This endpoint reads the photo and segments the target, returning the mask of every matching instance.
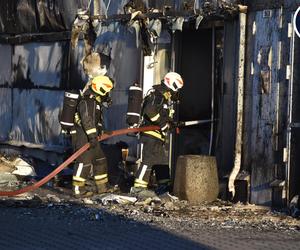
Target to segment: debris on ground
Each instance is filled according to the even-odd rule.
[[[295,195],[297,196],[294,196],[289,205],[289,208],[291,216],[296,218],[299,217],[300,217],[300,204],[299,195]]]
[[[3,172],[5,173],[0,173],[0,186],[1,190],[3,188],[10,188],[17,187],[19,186],[19,182],[16,176],[15,175],[8,172]]]
[[[46,209],[45,213],[51,213],[54,209],[70,217],[74,216],[82,220],[105,221],[105,214],[112,214],[121,221],[129,219],[132,221],[150,223],[172,230],[176,228],[180,230],[180,226],[187,228],[194,229],[201,227],[219,229],[247,229],[259,231],[271,230],[295,231],[300,232],[299,196],[295,196],[292,200],[289,207],[284,210],[275,210],[267,207],[241,203],[233,203],[228,201],[218,200],[213,202],[196,205],[192,205],[187,201],[181,200],[167,192],[159,195],[153,195],[154,191],[148,194],[138,195],[123,193],[119,190],[113,193],[107,193],[83,199],[77,199],[73,197],[71,188],[66,185],[61,186],[53,185],[45,185],[31,193],[27,193],[13,197],[0,197],[0,207],[10,207],[21,208],[25,215],[34,213],[32,209]],[[19,171],[32,175],[35,173],[30,171],[30,164],[20,158],[8,159],[0,157],[0,189],[11,190],[30,185],[34,179],[26,180],[20,178],[21,175],[12,174],[16,169],[16,165],[19,166]],[[71,182],[71,178],[67,180]]]
[[[20,188],[29,184],[28,181],[32,180],[36,175],[36,173],[33,166],[31,166],[28,162],[21,158],[16,156],[9,158],[1,155],[0,160],[0,190],[15,190]]]
[[[36,173],[33,166],[32,166],[27,162],[21,158],[17,157],[13,162],[13,166],[14,164],[15,170],[11,173],[13,174],[23,176],[36,176]]]
[[[137,198],[123,195],[109,194],[105,194],[101,195],[97,195],[92,198],[93,201],[100,202],[104,205],[108,205],[109,203],[126,204],[133,203],[137,201]]]
[[[295,231],[300,232],[300,223],[299,219],[291,217],[288,211],[273,210],[268,207],[239,203],[232,203],[227,201],[219,200],[213,202],[196,205],[190,205],[186,200],[180,200],[176,197],[168,193],[154,197],[149,197],[144,200],[140,200],[127,194],[113,194],[109,193],[83,199],[76,199],[72,197],[72,192],[66,188],[49,187],[45,186],[32,193],[14,197],[0,197],[0,207],[19,207],[24,209],[41,208],[53,209],[58,210],[71,216],[80,214],[82,220],[90,220],[101,221],[105,220],[102,213],[108,214],[112,214],[121,220],[126,219],[133,221],[149,223],[159,225],[169,229],[173,229],[183,224],[191,229],[195,229],[199,227],[204,227],[218,229],[248,229],[262,231],[271,230]]]

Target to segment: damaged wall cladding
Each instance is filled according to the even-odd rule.
[[[77,1],[31,0],[16,1],[0,0],[0,55],[3,62],[0,68],[0,118],[2,122],[0,129],[0,143],[39,148],[62,152],[65,148],[65,141],[60,132],[58,117],[62,105],[64,89],[81,88],[86,80],[80,62],[83,56],[83,42],[79,40],[78,47],[74,50],[70,50],[70,42],[68,38],[39,42],[17,43],[16,39],[10,45],[8,37],[24,33],[45,35],[51,33],[59,34],[63,32],[70,32],[78,8],[86,9],[89,4],[88,0]],[[285,144],[287,95],[287,85],[283,69],[288,63],[289,40],[287,32],[292,10],[284,8],[277,8],[270,10],[249,11],[248,15],[247,40],[244,125],[242,170],[248,171],[251,175],[251,203],[271,205],[273,198],[271,184],[275,179],[284,179],[283,149]],[[102,54],[110,76],[115,81],[115,87],[112,93],[113,105],[107,114],[105,124],[111,130],[119,129],[126,126],[127,88],[140,77],[141,66],[141,47],[137,46],[135,29],[129,29],[125,22],[109,22],[96,28],[97,36],[94,49]],[[198,11],[204,0],[193,0],[157,1],[145,0],[143,2],[147,8],[163,9],[167,6],[176,11]],[[124,6],[128,0],[100,0],[100,14],[108,15],[124,14]],[[210,1],[208,12],[215,13],[214,11],[220,3],[244,3],[248,1]],[[124,137],[110,140],[124,140],[130,142],[130,138]]]
[[[64,1],[52,0],[24,0],[20,1],[0,0],[1,9],[0,16],[0,55],[3,62],[0,68],[0,118],[5,122],[0,128],[0,143],[33,148],[41,148],[45,150],[63,152],[66,146],[66,142],[61,134],[58,118],[62,105],[64,90],[82,88],[87,79],[83,72],[80,62],[83,56],[83,41],[80,40],[76,49],[71,51],[70,45],[70,31],[78,9],[87,9],[90,1],[86,0],[79,1],[75,0]],[[112,77],[115,82],[115,87],[112,95],[114,103],[107,114],[105,124],[108,128],[113,130],[122,128],[126,126],[127,90],[129,85],[140,78],[141,64],[141,48],[137,46],[135,30],[129,29],[125,22],[112,22],[104,26],[99,26],[96,30],[98,37],[95,44],[95,49],[107,58],[108,75]],[[147,8],[157,8],[161,10],[168,6],[174,11],[188,10],[192,15],[205,1],[143,1]],[[109,16],[116,14],[124,14],[124,5],[129,1],[121,0],[100,0],[100,12]],[[219,1],[211,1],[211,10],[217,9]],[[130,141],[128,137],[118,139]],[[232,3],[237,1],[226,1]],[[67,33],[69,36],[61,35]],[[118,140],[114,138],[110,141]]]
[[[121,129],[127,126],[126,121],[126,117],[128,97],[128,88],[134,82],[140,79],[141,59],[141,48],[136,46],[136,35],[134,29],[129,29],[127,26],[117,22],[113,22],[107,26],[100,26],[97,30],[97,38],[95,42],[95,50],[108,58],[109,58],[109,64],[107,64],[108,70],[107,74],[114,79],[114,89],[111,94],[112,96],[113,104],[105,115],[105,126],[111,130]],[[116,138],[112,138],[109,142],[115,142],[115,140],[123,140],[130,143],[131,140],[126,136]]]
[[[43,36],[49,33],[58,34],[64,31],[70,30],[78,9],[88,5],[88,1],[81,1],[80,5],[75,1],[24,1],[0,1],[0,44],[0,55],[3,63],[0,68],[0,118],[2,122],[0,129],[0,139],[1,143],[32,148],[39,148],[61,152],[65,149],[65,140],[60,134],[60,128],[58,117],[63,99],[64,89],[68,88],[71,73],[75,71],[77,85],[82,84],[84,78],[79,61],[81,60],[83,52],[82,42],[70,57],[69,48],[69,41],[40,42],[18,43],[10,43],[9,37],[28,35],[39,33]]]
[[[62,79],[66,78],[64,71],[66,70],[63,64],[65,55],[65,42],[57,42],[55,43],[30,43],[19,45],[14,45],[0,44],[0,52],[3,63],[0,69],[0,94],[1,98],[0,115],[0,119],[5,121],[0,129],[0,137],[2,142],[20,146],[24,145],[32,147],[40,147],[53,150],[59,150],[59,146],[63,147],[63,140],[59,137],[60,131],[60,127],[58,121],[58,115],[63,98],[62,83]]]
[[[266,13],[262,11],[250,14],[249,20],[253,20],[251,29],[253,33],[250,35],[256,43],[252,45],[251,57],[252,61],[251,67],[250,78],[251,83],[246,91],[246,99],[250,97],[248,109],[251,110],[251,117],[245,125],[248,130],[250,138],[248,140],[249,144],[244,146],[249,149],[245,153],[245,157],[251,157],[251,177],[252,182],[251,189],[251,198],[254,203],[266,203],[266,205],[271,205],[271,193],[270,184],[274,179],[275,170],[274,159],[274,153],[276,150],[276,128],[278,108],[277,98],[280,81],[278,73],[278,65],[280,58],[280,50],[279,46],[280,34],[278,30],[281,14],[280,10],[273,10],[270,16],[266,17]],[[268,27],[268,33],[267,31],[258,27]],[[248,154],[249,150],[252,153]]]
[[[243,150],[243,168],[251,173],[251,196],[250,200],[252,203],[265,205],[280,204],[284,204],[293,197],[286,197],[286,188],[292,183],[299,182],[299,178],[295,175],[288,180],[286,160],[284,154],[288,143],[286,137],[288,132],[289,80],[288,64],[290,65],[291,55],[298,56],[291,49],[292,33],[291,24],[292,16],[295,10],[295,1],[290,0],[278,5],[270,5],[272,1],[254,1],[260,3],[258,11],[252,4],[253,11],[248,12],[247,39],[247,58],[245,98],[246,108],[244,113],[245,119],[244,127]],[[275,190],[280,190],[280,194],[275,195]],[[293,191],[299,194],[300,189]],[[264,3],[269,9],[263,8]],[[280,183],[281,186],[275,186]]]
[[[61,134],[58,118],[62,107],[64,89],[82,89],[87,79],[84,73],[80,62],[83,57],[84,49],[83,40],[79,41],[78,45],[73,51],[70,47],[70,40],[17,43],[15,39],[13,44],[5,43],[0,44],[0,55],[3,61],[0,71],[0,95],[1,99],[0,116],[4,122],[0,129],[0,143],[18,146],[25,146],[31,148],[40,148],[47,150],[61,152],[65,150],[67,142]],[[118,23],[112,23],[107,26],[101,26],[97,29],[98,37],[94,48],[108,58],[108,74],[115,80],[115,87],[112,94],[113,104],[106,116],[106,126],[112,129],[119,129],[126,126],[127,92],[128,87],[140,77],[141,51],[136,45],[136,34],[125,25]],[[2,6],[9,12],[25,8],[32,15],[32,9],[36,10],[36,4],[43,4],[47,13],[42,18],[50,19],[46,30],[39,25],[41,17],[37,15],[31,16],[31,20],[36,20],[25,25],[29,30],[12,28],[17,27],[19,22],[23,22],[19,13],[11,17],[14,23],[13,27],[8,28],[4,20],[9,21],[7,16],[1,16],[1,26],[9,30],[2,30],[1,37],[23,32],[39,32],[43,35],[52,34],[59,35],[60,32],[53,33],[53,31],[63,31],[71,28],[71,23],[66,20],[74,20],[78,6],[76,1],[71,1],[67,4],[58,3],[58,1],[5,1],[6,5],[1,1]],[[90,1],[81,1],[84,9]]]
[[[151,10],[156,9],[162,11],[168,10],[178,12],[193,12],[191,13],[197,12],[198,14],[200,8],[206,5],[210,11],[215,11],[223,4],[229,5],[232,4],[242,3],[244,1],[234,0],[208,0],[210,1],[204,0],[130,0],[132,1],[126,0],[100,0],[100,8],[101,14],[109,16],[114,15],[120,14],[124,14],[124,5],[126,10],[126,6],[133,6],[137,7],[136,10],[140,10],[149,9]],[[136,2],[139,4],[133,4],[125,5],[129,2]]]
[[[75,50],[70,50],[70,41],[61,38],[60,33],[70,31],[78,9],[87,9],[90,1],[86,0],[79,1],[31,0],[14,1],[8,0],[1,0],[0,5],[0,55],[3,62],[0,69],[0,93],[1,99],[0,114],[3,124],[0,128],[0,139],[2,143],[19,146],[24,145],[28,147],[41,148],[48,150],[61,151],[65,150],[65,141],[60,134],[60,128],[58,117],[61,107],[65,89],[82,88],[86,78],[83,73],[80,61],[83,56],[83,44],[81,40]],[[139,79],[140,61],[140,48],[136,48],[135,33],[126,29],[124,25],[113,23],[107,27],[99,27],[96,45],[96,50],[111,58],[108,67],[108,74],[114,78],[116,84],[113,94],[114,104],[108,113],[107,126],[112,129],[117,129],[125,126],[125,116],[127,104],[127,88],[134,80]],[[109,14],[124,14],[123,6],[129,1],[110,1]],[[109,1],[100,1],[101,11],[106,14]],[[23,36],[33,37],[25,43],[21,41]],[[40,35],[39,42],[35,42],[36,34]],[[50,43],[48,33],[52,38]]]
[[[70,0],[66,1],[54,0],[0,0],[0,33],[13,34],[28,33],[49,32],[70,30],[78,9],[88,9],[90,0]],[[196,10],[203,6],[204,2],[209,3],[211,8],[216,8],[221,2],[234,3],[242,2],[244,1],[230,0],[225,1],[217,0],[206,1],[202,0],[142,0],[130,2],[142,2],[147,9],[155,8],[161,10],[167,8],[175,11]],[[100,14],[109,16],[119,14],[124,14],[124,7],[130,0],[99,0],[100,8]],[[91,2],[91,7],[93,7],[93,0]]]
[[[11,0],[0,0],[0,33],[13,34],[27,33],[48,32],[70,30],[78,8],[83,8],[88,5],[88,0],[79,1],[73,0],[64,1],[52,0],[23,0],[19,1]]]

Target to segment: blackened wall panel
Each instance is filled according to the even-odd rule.
[[[256,11],[268,9],[278,9],[282,7],[284,8],[291,9],[296,9],[300,4],[300,0],[244,0],[245,4],[249,7],[250,11]]]
[[[12,90],[9,88],[0,88],[0,119],[1,123],[0,130],[0,141],[5,141],[9,140],[9,134],[12,124]]]
[[[66,50],[65,53],[70,53],[64,57],[64,61],[69,60],[66,63],[69,67],[61,73],[63,77],[62,80],[65,79],[65,81],[61,82],[61,87],[65,89],[82,89],[87,81],[88,81],[88,77],[87,76],[84,72],[82,64],[82,60],[84,56],[84,44],[83,40],[79,40],[76,48],[71,50]]]
[[[67,78],[67,74],[68,74],[64,60],[66,60],[68,56],[68,45],[64,42],[56,42],[54,43],[30,43],[19,45],[14,46],[12,58],[12,69],[13,67],[12,78],[13,86],[16,87],[26,88],[41,87],[54,87],[59,88],[62,81]]]
[[[0,0],[0,33],[18,34],[23,33],[48,32],[70,30],[78,9],[87,7],[89,0],[80,0],[82,1],[73,0],[63,1],[59,0]]]
[[[281,30],[279,24],[281,11],[277,9],[271,11],[268,15],[263,11],[256,12],[254,22],[252,28],[252,41],[254,44],[253,50],[252,66],[251,72],[252,76],[252,81],[248,83],[251,87],[246,90],[251,92],[251,113],[245,113],[246,116],[251,116],[251,128],[247,131],[251,137],[251,148],[249,152],[251,156],[251,202],[256,204],[271,205],[272,197],[272,192],[270,184],[275,178],[275,170],[276,134],[275,129],[277,121],[278,108],[279,76],[278,63],[280,59],[279,53],[280,39],[280,34]]]
[[[11,81],[12,67],[12,47],[13,46],[9,45],[0,44],[0,56],[1,60],[0,75],[0,86],[6,85],[6,86],[10,85]]]
[[[35,147],[50,150],[63,150],[64,143],[61,133],[61,128],[58,121],[58,118],[63,99],[63,91],[43,90],[33,89],[29,90],[19,89],[13,89],[12,100],[12,108],[11,112],[12,116],[12,123],[8,143],[18,146],[24,145],[30,147]]]
[[[114,81],[114,88],[111,95],[112,95],[113,104],[105,113],[105,125],[110,130],[120,129],[128,126],[126,123],[126,117],[128,97],[128,89],[131,84],[140,79],[141,61],[141,50],[140,45],[136,47],[136,34],[132,30],[128,30],[128,27],[119,23],[115,23],[106,27],[102,27],[98,32],[99,35],[95,43],[95,50],[103,54],[110,59],[107,64],[108,74]],[[125,141],[130,144],[133,143],[132,137],[124,136],[122,137],[113,138],[109,141],[112,143],[121,140]],[[132,149],[135,153],[136,149]]]
[[[253,81],[253,76],[252,72],[253,66],[254,48],[255,44],[253,41],[253,24],[255,21],[256,16],[255,12],[250,12],[247,16],[247,45],[246,56],[248,60],[246,61],[245,78],[245,90],[244,94],[245,98],[244,120],[243,135],[242,160],[242,169],[247,171],[249,174],[251,171],[251,162],[252,160],[251,147],[252,115],[252,84],[248,83]]]
[[[222,177],[229,174],[232,169],[234,165],[234,151],[235,147],[236,125],[236,106],[237,100],[236,91],[237,85],[236,81],[237,75],[237,57],[236,57],[238,49],[238,20],[225,22],[224,43],[224,52],[223,75],[223,95],[222,95],[220,116],[218,121],[218,125],[219,137],[216,147],[216,152],[219,174]]]

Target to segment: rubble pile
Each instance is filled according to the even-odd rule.
[[[1,156],[0,161],[0,189],[6,188],[11,189],[15,188],[13,187],[18,187],[20,183],[17,177],[13,172],[15,170],[15,166],[13,165],[13,161],[10,159],[5,158],[7,157]]]
[[[0,190],[10,191],[12,190],[16,190],[31,184],[34,179],[36,175],[35,171],[33,166],[32,166],[27,162],[23,159],[17,156],[13,156],[9,157],[5,156],[1,156],[0,159]]]
[[[70,221],[74,220],[93,221],[103,223],[107,220],[117,220],[121,223],[146,223],[167,229],[176,231],[185,230],[186,232],[196,230],[204,227],[209,229],[218,230],[228,229],[229,230],[239,230],[244,229],[258,231],[266,231],[271,230],[291,232],[300,232],[300,227],[299,214],[295,204],[299,202],[295,200],[293,209],[279,210],[277,211],[270,208],[248,204],[236,203],[219,200],[213,202],[196,205],[192,205],[184,200],[180,200],[176,197],[168,193],[157,196],[143,197],[135,197],[120,191],[99,195],[95,195],[91,198],[75,199],[72,195],[71,188],[52,185],[46,185],[31,193],[27,193],[13,197],[0,197],[0,208],[16,208],[21,209],[17,216],[30,216],[35,217],[39,210],[43,210],[42,214],[46,216],[53,216],[58,214],[63,217],[67,216]],[[30,165],[18,158],[12,159],[1,157],[0,162],[0,190],[8,190],[17,189],[23,186],[29,185],[30,181],[34,181],[34,174],[30,169]],[[30,177],[24,180],[24,176]]]
[[[34,194],[25,194],[21,196],[9,198],[4,197],[0,198],[0,207],[10,207],[21,208],[24,216],[34,216],[34,209],[45,209],[45,215],[50,215],[58,212],[62,216],[68,216],[70,220],[97,221],[103,223],[107,220],[113,218],[119,222],[144,223],[155,225],[170,230],[181,230],[181,227],[192,231],[203,227],[214,230],[228,229],[237,230],[243,229],[259,231],[273,231],[300,232],[300,223],[299,219],[289,216],[287,211],[274,211],[267,207],[263,207],[254,205],[228,202],[219,200],[211,203],[198,205],[191,205],[186,201],[178,199],[168,193],[159,196],[148,198],[143,200],[132,197],[127,194],[109,194],[96,195],[90,198],[79,199],[75,199],[67,192],[61,188],[53,188],[46,187],[38,189]]]

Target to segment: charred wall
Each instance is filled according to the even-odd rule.
[[[82,86],[85,77],[80,66],[80,61],[82,57],[83,48],[82,41],[76,50],[71,53],[69,40],[71,27],[78,9],[87,6],[88,1],[63,1],[26,0],[10,1],[2,0],[0,4],[0,51],[2,63],[0,69],[0,93],[1,99],[0,118],[3,123],[0,129],[0,139],[2,144],[35,148],[59,152],[63,152],[66,146],[60,130],[58,119],[63,97],[64,90],[70,88],[78,88]]]
[[[290,40],[288,32],[292,10],[287,8],[276,8],[253,11],[248,12],[247,39],[246,87],[245,90],[245,108],[244,113],[245,121],[244,126],[243,149],[243,169],[251,174],[251,202],[257,204],[272,205],[272,189],[271,185],[275,180],[284,181],[286,177],[285,173],[286,169],[283,155],[286,144],[288,101],[288,94],[287,65],[289,64]],[[267,1],[257,1],[263,6],[263,2],[265,2],[265,7],[271,7]]]
[[[52,0],[2,0],[0,3],[0,33],[11,34],[29,33],[50,32],[54,32],[70,30],[78,9],[79,8],[83,8],[88,5],[88,0],[79,1],[73,0],[64,1]]]
[[[229,174],[234,165],[235,137],[236,133],[237,91],[237,68],[238,60],[237,56],[238,52],[238,46],[237,39],[239,30],[238,20],[225,22],[224,31],[224,39],[223,72],[223,85],[221,88],[222,97],[220,107],[220,118],[218,122],[218,127],[219,133],[216,145],[216,153],[219,172],[219,176],[223,177]]]
[[[249,8],[250,11],[257,11],[269,9],[278,9],[282,7],[286,9],[294,10],[299,6],[300,2],[299,0],[246,0],[245,3]]]

